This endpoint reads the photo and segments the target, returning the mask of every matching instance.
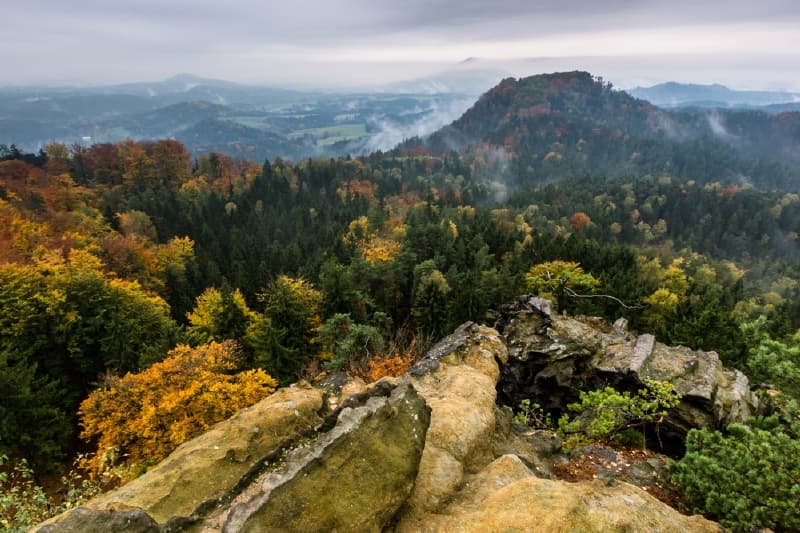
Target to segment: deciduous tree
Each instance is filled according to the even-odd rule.
[[[593,276],[585,272],[578,262],[556,260],[535,265],[529,270],[525,277],[528,289],[534,293],[546,298],[555,298],[559,310],[564,310],[569,296],[578,293],[586,292],[590,293],[595,291],[600,285],[599,281]]]
[[[90,461],[92,467],[100,470],[109,463],[150,464],[159,461],[182,443],[206,430],[212,425],[228,417],[241,408],[251,405],[273,392],[277,386],[277,382],[260,369],[240,371],[243,361],[238,345],[231,340],[220,343],[215,342],[193,348],[181,345],[170,351],[166,359],[137,374],[128,374],[123,377],[108,375],[100,387],[81,403],[79,411],[83,426],[82,437],[96,444],[97,453]]]

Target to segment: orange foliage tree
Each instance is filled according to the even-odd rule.
[[[97,472],[112,464],[140,465],[158,462],[182,443],[206,430],[212,425],[229,417],[238,410],[253,404],[274,392],[277,382],[262,370],[258,369],[235,373],[243,361],[238,346],[233,340],[194,347],[180,345],[169,352],[166,359],[137,374],[127,374],[123,377],[109,375],[100,389],[94,391],[82,402],[79,411],[83,427],[82,438],[96,442],[98,451],[90,460],[88,465]]]
[[[582,232],[591,221],[591,219],[584,211],[579,211],[572,214],[570,218],[570,223],[575,231]]]

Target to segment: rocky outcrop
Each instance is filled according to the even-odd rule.
[[[595,446],[566,457],[556,434],[513,424],[510,407],[523,398],[532,398],[546,407],[560,408],[577,397],[577,390],[609,385],[636,389],[644,378],[671,380],[685,400],[672,416],[676,433],[693,426],[714,426],[741,419],[757,407],[743,374],[722,367],[716,354],[663,346],[649,335],[630,338],[621,322],[612,327],[552,314],[543,300],[525,299],[508,309],[499,325],[502,332],[468,322],[435,346],[402,378],[384,379],[370,385],[333,375],[326,378],[323,390],[302,385],[283,389],[186,444],[140,478],[40,526],[39,531],[201,532],[290,531],[418,532],[567,531],[720,531],[717,525],[698,517],[686,517],[654,498],[663,461],[648,455],[620,455],[614,450]],[[572,483],[556,479],[564,469],[577,471]]]
[[[378,531],[406,500],[414,485],[429,423],[429,408],[408,381],[379,384],[363,394],[349,399],[342,407],[323,420],[323,392],[306,386],[282,389],[197,438],[182,445],[165,460],[139,478],[39,526],[38,532],[76,532],[227,531]]]
[[[687,431],[694,427],[716,428],[742,420],[756,413],[759,405],[757,397],[749,390],[748,380],[739,370],[723,368],[717,353],[693,350],[683,347],[669,347],[657,342],[652,335],[644,334],[632,339],[621,324],[604,330],[593,324],[573,318],[552,313],[548,301],[537,298],[523,298],[507,308],[501,326],[508,344],[509,362],[504,369],[498,387],[503,403],[514,406],[523,398],[532,398],[548,410],[563,410],[568,403],[577,400],[579,391],[610,386],[624,390],[639,390],[644,379],[670,381],[682,396],[682,403],[669,418],[662,436],[681,443]]]
[[[412,381],[432,407],[432,419],[414,491],[398,517],[393,532],[605,531],[722,531],[719,526],[700,517],[686,517],[639,488],[605,477],[605,483],[591,482],[569,483],[552,479],[554,462],[560,460],[561,440],[551,432],[532,430],[511,424],[511,409],[498,407],[490,388],[510,362],[509,347],[514,346],[514,338],[504,338],[494,329],[467,323],[438,344],[410,371]],[[580,329],[591,345],[600,346],[601,339],[595,329],[579,323]],[[579,338],[569,342],[573,352],[593,353],[581,347]],[[645,485],[653,482],[651,469],[642,476]]]
[[[600,482],[569,483],[538,478],[514,455],[504,455],[470,478],[449,504],[438,513],[427,517],[419,523],[419,532],[444,533],[485,533],[514,531],[571,532],[601,532],[614,531],[637,532],[723,532],[721,527],[700,517],[683,515],[636,487],[623,483],[610,487]]]

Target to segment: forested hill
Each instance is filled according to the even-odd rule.
[[[563,177],[586,176],[629,176],[666,174],[703,181],[728,180],[793,190],[800,181],[800,171],[796,165],[800,152],[800,113],[769,114],[757,111],[705,110],[665,110],[612,88],[610,84],[583,71],[530,76],[519,80],[508,78],[486,93],[458,120],[434,134],[425,142],[425,146],[437,153],[459,151],[479,160],[501,157],[508,164],[506,182],[517,185],[539,184]],[[416,139],[405,146],[414,146],[423,142]]]

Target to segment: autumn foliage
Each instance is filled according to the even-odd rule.
[[[583,211],[579,211],[574,213],[570,218],[570,223],[574,230],[578,232],[582,232],[587,226],[591,222],[591,218]]]
[[[372,357],[368,362],[368,376],[371,381],[376,381],[384,377],[398,377],[403,375],[410,369],[414,362],[414,357],[410,354],[398,354],[390,357],[376,356]]]
[[[396,240],[396,235],[402,235],[404,230],[401,226],[397,226],[385,236],[379,231],[370,228],[366,215],[350,222],[347,234],[343,238],[344,242],[355,245],[361,252],[365,260],[371,265],[392,262],[398,255],[402,247],[401,243]]]
[[[123,377],[108,375],[103,386],[89,395],[81,404],[79,411],[83,426],[82,438],[96,442],[98,452],[90,461],[90,466],[97,472],[109,463],[150,464],[160,461],[180,444],[201,433],[214,424],[229,417],[239,409],[253,404],[272,393],[277,386],[276,381],[261,369],[236,372],[240,365],[241,358],[237,344],[231,340],[220,343],[215,342],[193,348],[181,344],[169,352],[166,359],[137,374],[127,374]]]

